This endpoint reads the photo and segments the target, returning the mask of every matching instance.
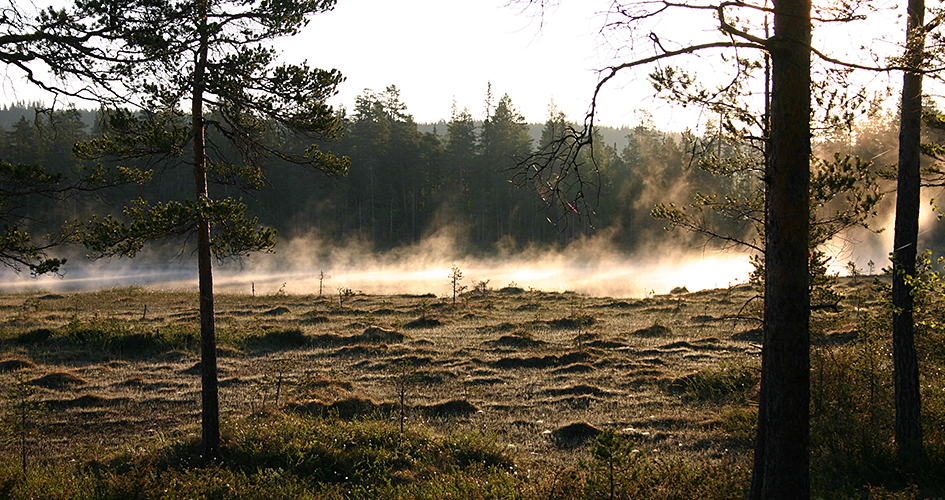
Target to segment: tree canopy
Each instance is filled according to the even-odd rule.
[[[101,136],[75,145],[75,155],[88,160],[109,161],[146,160],[166,173],[182,166],[193,171],[193,196],[187,197],[178,191],[172,199],[151,201],[138,197],[123,209],[123,217],[95,217],[79,237],[96,255],[135,255],[147,241],[181,234],[196,235],[201,327],[202,429],[204,456],[217,458],[220,444],[212,256],[240,255],[270,249],[275,243],[275,231],[258,225],[258,219],[245,216],[246,205],[234,196],[212,197],[208,185],[231,186],[238,190],[257,189],[265,183],[265,170],[293,163],[334,175],[347,173],[348,160],[320,150],[317,143],[336,139],[341,131],[341,120],[326,102],[343,78],[337,70],[322,70],[301,64],[277,64],[277,52],[270,45],[275,38],[296,34],[310,16],[332,9],[335,0],[196,0],[180,2],[77,0],[74,15],[92,27],[116,34],[103,57],[89,56],[90,65],[98,65],[119,99],[137,107],[109,109]],[[297,148],[299,139],[310,141],[304,148]]]

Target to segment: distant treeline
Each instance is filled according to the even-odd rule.
[[[563,205],[550,198],[548,181],[515,182],[523,170],[520,161],[561,135],[569,124],[563,114],[553,112],[545,124],[526,124],[508,95],[489,100],[482,120],[474,120],[468,110],[455,108],[449,121],[419,126],[413,119],[395,86],[380,92],[365,91],[357,100],[354,109],[344,112],[345,134],[340,141],[318,145],[323,150],[350,157],[351,167],[347,177],[330,177],[290,165],[269,170],[264,189],[242,193],[223,182],[211,187],[211,196],[241,196],[261,223],[277,228],[281,237],[314,236],[324,241],[359,241],[379,251],[413,243],[446,228],[468,252],[486,253],[524,248],[530,245],[561,246],[594,235],[605,237],[618,249],[633,251],[649,245],[663,233],[663,223],[649,216],[655,202],[689,203],[698,192],[737,196],[761,188],[760,180],[750,174],[714,175],[699,168],[700,160],[711,155],[744,154],[709,127],[703,134],[662,132],[646,125],[620,128],[597,127],[593,150],[582,151],[587,166],[597,165],[584,190],[591,213],[581,204]],[[36,114],[34,105],[17,105],[0,110],[0,159],[8,162],[38,164],[52,171],[68,173],[78,162],[71,155],[72,144],[101,134],[100,117],[93,111],[65,110]],[[73,205],[39,206],[35,209],[58,220],[114,212],[127,201],[140,196],[151,201],[182,200],[192,198],[192,177],[186,168],[169,168],[155,163],[155,183],[142,189],[124,188]],[[869,157],[895,144],[894,125],[887,119],[870,122],[865,130],[823,142],[819,147]],[[274,135],[272,141],[293,144],[301,151],[308,146],[297,138]],[[731,227],[731,231],[745,231],[745,227]]]

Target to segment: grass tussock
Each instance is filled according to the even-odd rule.
[[[629,334],[632,337],[664,337],[671,334],[671,329],[668,327],[657,322],[650,326],[645,328],[638,329]]]
[[[522,290],[483,290],[466,296],[455,308],[431,295],[352,296],[340,308],[339,297],[218,295],[217,329],[221,413],[227,416],[222,460],[204,464],[197,450],[200,388],[196,295],[188,292],[157,292],[133,288],[74,294],[0,294],[0,388],[7,387],[0,407],[0,498],[122,499],[127,498],[496,499],[745,498],[756,427],[761,334],[754,310],[742,309],[756,294],[748,286],[624,300]],[[848,295],[838,311],[815,311],[811,323],[811,497],[832,500],[945,498],[945,358],[945,335],[935,320],[921,325],[918,334],[926,459],[922,467],[902,468],[895,459],[891,333],[881,289],[847,283],[839,290]],[[941,297],[920,302],[932,315],[942,310]],[[441,323],[409,324],[417,317],[432,319]]]
[[[36,367],[35,363],[27,359],[20,357],[11,358],[0,360],[0,372],[11,372],[34,368]]]
[[[515,464],[505,449],[493,439],[472,434],[454,434],[437,437],[421,430],[409,429],[401,433],[395,424],[382,420],[362,420],[351,422],[280,413],[265,413],[229,422],[225,427],[221,460],[206,464],[197,453],[197,443],[191,440],[168,441],[156,440],[142,448],[101,459],[91,459],[74,466],[23,475],[13,467],[0,465],[0,483],[4,486],[2,498],[120,499],[133,498],[144,500],[177,498],[268,499],[385,498],[433,498],[442,493],[458,494],[462,498],[496,497],[496,491],[512,492],[515,484]]]
[[[67,388],[87,385],[88,381],[73,373],[69,372],[53,372],[34,379],[29,382],[35,386],[50,389],[67,389]]]
[[[759,383],[760,371],[757,366],[749,366],[745,364],[725,363],[720,365],[707,368],[701,371],[678,378],[669,384],[668,389],[671,393],[679,394],[702,401],[720,401],[732,398],[746,399],[749,392]]]
[[[98,351],[113,355],[131,357],[152,355],[177,350],[191,351],[196,349],[199,339],[199,332],[195,325],[177,323],[155,326],[135,321],[117,318],[103,318],[95,316],[85,319],[73,318],[57,332],[53,332],[43,340],[49,342],[59,338],[68,346],[75,348]]]
[[[725,499],[743,496],[747,485],[746,470],[730,464],[693,463],[680,460],[652,460],[624,438],[611,431],[597,431],[585,459],[574,465],[550,473],[522,469],[511,452],[494,438],[477,433],[432,434],[418,428],[401,431],[389,420],[362,420],[350,422],[277,412],[260,414],[228,422],[225,427],[221,460],[204,463],[193,440],[152,440],[148,445],[100,459],[89,459],[70,466],[31,472],[24,476],[10,464],[0,466],[1,498],[128,499],[214,498],[219,499],[372,499],[381,498],[436,499],[448,498],[481,499],[515,498],[519,499],[680,498]]]
[[[299,327],[288,327],[286,328],[277,328],[267,329],[261,332],[249,334],[244,337],[240,343],[242,347],[260,350],[264,349],[271,350],[276,350],[295,349],[304,347],[312,341]]]

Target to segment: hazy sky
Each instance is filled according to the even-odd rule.
[[[610,0],[562,0],[543,15],[514,0],[338,0],[335,10],[314,16],[300,35],[277,42],[285,60],[295,62],[305,59],[314,67],[339,69],[347,78],[332,104],[353,108],[355,98],[368,88],[378,92],[393,84],[400,88],[403,101],[418,123],[449,119],[454,98],[459,108],[468,108],[475,119],[483,116],[487,84],[491,82],[495,100],[507,93],[520,113],[530,122],[544,122],[551,101],[573,121],[583,121],[601,68],[613,63],[617,49],[623,61],[648,51],[645,38],[635,46],[600,35]],[[697,128],[698,110],[675,109],[653,96],[653,89],[645,79],[647,70],[627,74],[607,85],[600,99],[596,123],[615,126],[636,125],[649,116],[657,129],[674,130]],[[846,49],[855,51],[862,45],[881,52],[891,47],[888,41],[878,42],[880,31],[898,32],[898,19],[884,24],[886,30],[868,30],[856,23],[818,32],[817,44],[856,60]],[[692,15],[676,13],[662,17],[651,27],[665,38],[681,42],[717,37],[711,12]],[[24,100],[49,100],[27,84],[15,70],[9,69],[0,78],[0,102],[9,103]],[[722,74],[732,66],[712,55],[685,60],[689,70],[697,63],[700,79]],[[893,0],[879,0],[885,5],[899,11]],[[62,6],[67,0],[47,0]]]
[[[459,108],[468,108],[474,117],[482,117],[487,86],[490,81],[496,99],[507,93],[528,121],[538,122],[546,120],[551,100],[574,121],[584,118],[597,77],[596,71],[606,59],[606,50],[598,50],[600,41],[597,34],[604,17],[597,13],[603,2],[569,1],[549,11],[542,17],[520,5],[508,6],[506,0],[459,1],[455,0],[340,0],[334,11],[315,16],[302,34],[284,43],[286,58],[307,58],[314,66],[338,68],[347,78],[337,102],[351,108],[355,97],[367,88],[379,91],[392,84],[399,87],[409,112],[420,122],[449,119],[454,98]],[[632,106],[607,111],[605,121],[617,124],[635,122]]]
[[[401,89],[402,100],[419,123],[449,119],[454,98],[459,108],[468,108],[476,119],[483,116],[487,84],[491,82],[495,100],[506,93],[529,122],[545,121],[551,100],[574,121],[583,121],[597,78],[597,70],[607,64],[612,53],[604,47],[598,31],[607,18],[600,12],[610,4],[604,0],[565,1],[541,15],[523,5],[508,5],[510,0],[400,0],[339,0],[333,11],[313,16],[301,34],[277,42],[285,60],[295,62],[307,59],[311,66],[338,69],[347,77],[332,104],[350,107],[366,87],[379,92],[393,84]],[[630,93],[626,87],[609,92],[621,97],[608,100],[608,106],[600,111],[600,123],[618,125],[639,123],[638,109],[655,105],[644,83]],[[0,75],[0,103],[40,100],[50,102],[51,98],[26,83],[16,69],[8,68]],[[48,0],[34,5],[67,5],[66,0]]]
[[[491,81],[495,99],[506,93],[529,122],[543,122],[547,117],[550,100],[573,121],[583,121],[601,68],[652,53],[652,45],[645,36],[649,29],[660,34],[662,42],[669,48],[719,39],[713,11],[674,11],[657,19],[637,33],[636,42],[616,40],[614,32],[600,35],[602,26],[619,18],[606,16],[610,0],[560,0],[542,16],[524,1],[508,0],[339,0],[334,11],[315,16],[303,34],[284,43],[287,59],[307,59],[315,66],[337,68],[348,77],[336,102],[350,108],[365,87],[379,92],[392,83],[401,89],[403,101],[419,123],[449,118],[454,97],[459,108],[468,108],[474,117],[482,117],[487,83]],[[599,102],[597,123],[614,126],[639,124],[643,118],[651,118],[653,125],[664,130],[698,129],[694,121],[706,118],[696,110],[675,109],[655,97],[646,76],[653,66],[635,72],[627,71],[606,86]],[[876,0],[868,14],[883,20],[871,25],[861,22],[818,25],[814,43],[835,57],[862,63],[881,62],[883,57],[899,53],[900,9],[895,0]],[[721,61],[716,53],[674,60],[707,81],[731,70],[731,62]],[[874,87],[885,84],[886,74],[867,73],[857,77],[857,83]],[[750,49],[739,55],[756,55]]]

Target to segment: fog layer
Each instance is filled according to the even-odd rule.
[[[483,281],[489,289],[512,286],[550,291],[571,291],[595,296],[640,297],[652,293],[665,293],[676,287],[685,287],[690,291],[727,286],[747,281],[750,266],[747,255],[702,248],[655,251],[648,254],[627,255],[612,249],[608,244],[590,239],[578,241],[561,250],[528,248],[486,257],[469,256],[457,249],[450,234],[439,234],[425,239],[419,244],[379,254],[353,242],[340,245],[309,238],[280,242],[273,254],[257,254],[240,261],[218,263],[214,275],[215,290],[222,293],[269,294],[282,292],[297,294],[334,294],[345,288],[372,294],[433,294],[444,297],[451,293],[448,276],[453,265],[460,267],[463,277],[460,284],[470,289]],[[45,276],[37,278],[6,272],[0,285],[2,291],[46,290],[54,293],[136,285],[154,289],[196,289],[196,265],[186,258],[169,259],[151,255],[133,259],[85,260],[82,256],[70,258],[64,276]]]

